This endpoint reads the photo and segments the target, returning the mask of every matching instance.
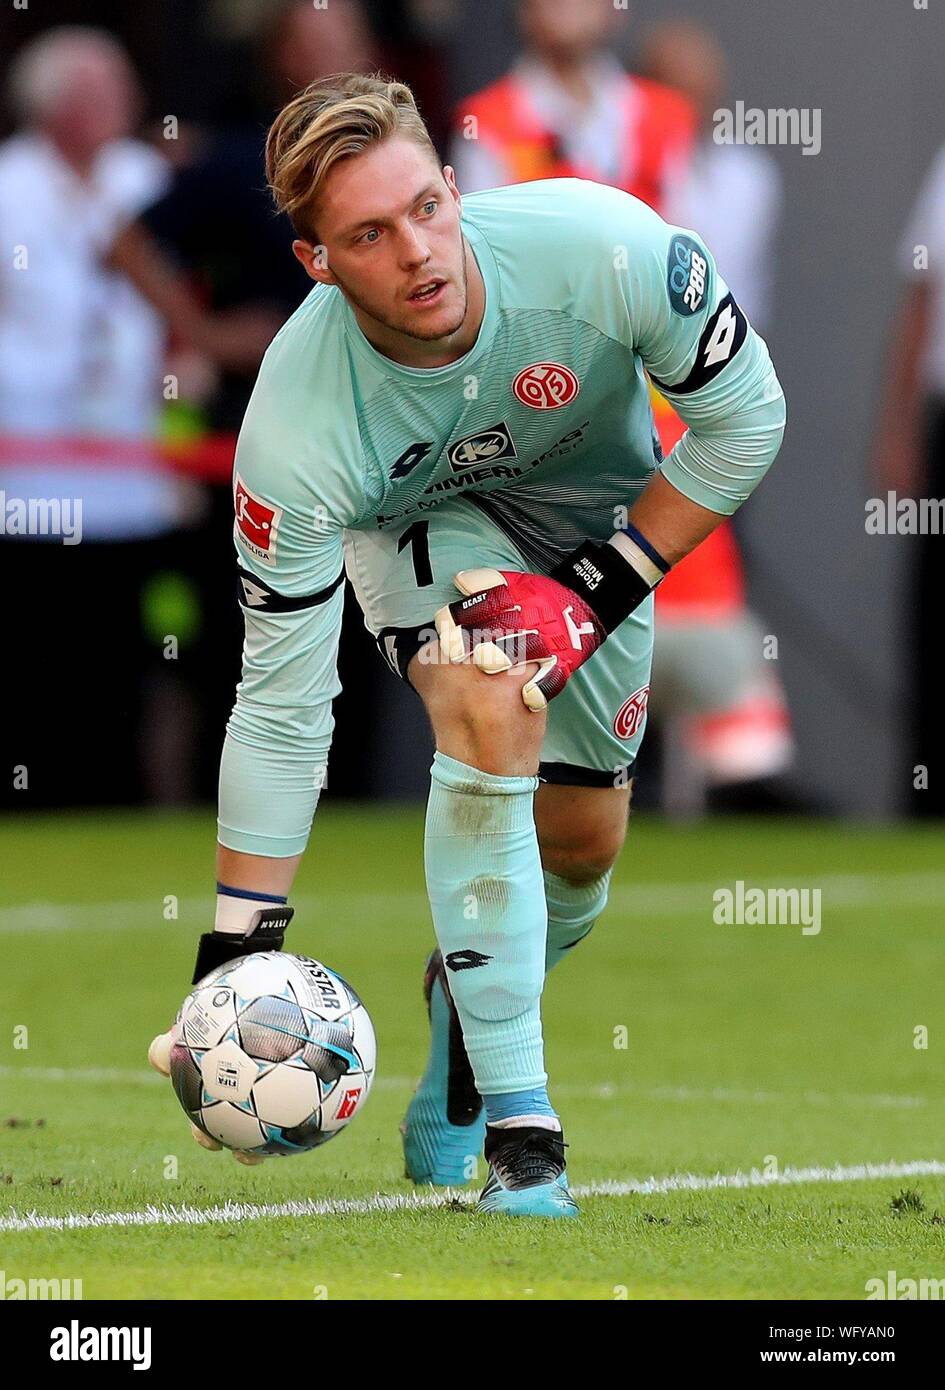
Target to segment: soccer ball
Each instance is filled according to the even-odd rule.
[[[375,1073],[376,1043],[372,1022],[360,998],[345,980],[314,959],[280,952],[258,952],[226,963],[200,980],[185,1000],[178,1015],[170,1057],[171,1078],[182,1107],[195,1126],[228,1148],[265,1155],[289,1155],[317,1147],[340,1133],[364,1104]]]

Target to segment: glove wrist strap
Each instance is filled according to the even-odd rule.
[[[200,937],[192,981],[194,984],[213,970],[233,959],[259,951],[277,951],[282,949],[286,930],[294,914],[294,908],[283,906],[255,906],[243,935],[231,930],[206,933]]]
[[[661,570],[639,546],[636,539],[618,532],[607,544],[587,540],[554,568],[549,576],[579,594],[593,611],[609,635],[632,613],[654,588],[668,568]],[[639,568],[634,559],[639,550]]]

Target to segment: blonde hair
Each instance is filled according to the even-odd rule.
[[[266,145],[266,175],[277,207],[288,215],[299,234],[314,241],[314,205],[326,175],[335,164],[398,132],[416,141],[437,158],[433,143],[417,108],[413,93],[407,85],[381,76],[346,73],[317,80],[296,95],[281,110],[269,130]]]

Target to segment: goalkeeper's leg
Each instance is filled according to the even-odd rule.
[[[542,783],[536,798],[536,819],[543,867],[548,923],[545,969],[551,970],[585,939],[606,907],[612,870],[624,844],[632,786],[591,787]]]
[[[542,782],[535,796],[535,816],[542,863],[548,918],[545,963],[546,973],[567,956],[586,938],[605,907],[612,867],[625,837],[630,789],[564,786]],[[449,976],[439,947],[429,959],[423,984],[431,1028],[431,1043],[426,1069],[408,1110],[403,1127],[407,1175],[416,1181],[444,1186],[462,1183],[476,1173],[485,1135],[485,1114],[466,1051],[460,1020],[453,1002]]]
[[[518,705],[519,686],[532,672],[510,672],[500,681],[485,679],[473,668],[425,664],[418,656],[409,676],[426,703],[437,739],[425,840],[427,880],[442,962],[428,994],[434,1030],[447,1022],[432,1015],[448,998],[459,1023],[475,1089],[483,1098],[488,1125],[486,1149],[495,1155],[483,1208],[552,1215],[572,1213],[559,1138],[547,1143],[542,1134],[560,1136],[560,1124],[547,1094],[541,1030],[540,999],[548,948],[547,890],[536,833],[533,804],[544,720]],[[622,829],[607,840],[607,817],[598,814],[593,855],[583,855],[573,833],[566,831],[564,805],[559,801],[559,814],[549,816],[551,865],[564,872],[549,877],[557,923],[568,939],[556,940],[554,952],[567,950],[587,931],[606,891],[606,875],[622,840]],[[424,1101],[442,1110],[444,1097],[434,1094],[437,1077],[426,1077],[407,1120],[408,1165],[436,1169],[437,1154],[411,1153],[411,1130],[442,1151],[445,1139],[463,1145],[460,1124],[431,1126],[431,1116],[419,1113]],[[452,1069],[458,1039],[452,1039],[443,1061]],[[441,1168],[463,1155],[440,1152]],[[511,1144],[504,1131],[514,1129],[516,1142]],[[474,1109],[466,1112],[471,1133]],[[542,1181],[530,1180],[538,1167]],[[442,1182],[443,1172],[427,1176]]]

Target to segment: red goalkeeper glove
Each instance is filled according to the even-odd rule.
[[[453,580],[465,597],[440,609],[434,617],[443,655],[452,662],[470,661],[486,674],[496,674],[527,663],[537,663],[538,670],[522,687],[522,700],[532,711],[541,711],[563,688],[569,678],[643,600],[669,568],[649,549],[641,551],[635,531],[628,546],[622,533],[618,545],[587,541],[547,575],[486,569],[464,570]]]

